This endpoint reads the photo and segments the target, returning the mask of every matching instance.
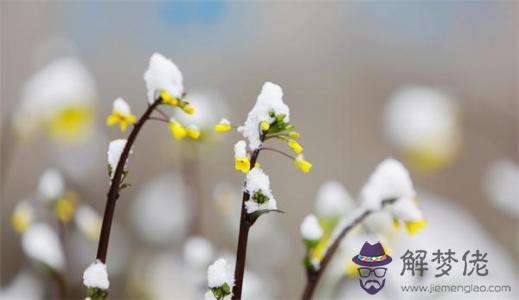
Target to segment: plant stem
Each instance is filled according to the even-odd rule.
[[[342,229],[342,230],[327,250],[323,258],[320,263],[320,267],[316,270],[307,270],[307,281],[302,298],[304,300],[310,300],[312,297],[323,273],[329,264],[334,255],[343,239],[350,230],[364,220],[368,216],[372,213],[368,210],[365,211],[352,221],[352,223]]]
[[[150,117],[151,114],[158,105],[163,101],[159,97],[153,104],[149,105],[147,109],[134,126],[130,133],[125,146],[122,152],[116,167],[114,173],[109,190],[107,194],[107,199],[101,230],[96,258],[102,262],[106,263],[107,252],[111,227],[115,210],[115,205],[119,195],[120,185],[125,165],[131,149],[137,137],[140,130],[144,124]]]
[[[238,244],[237,249],[234,279],[235,279],[235,284],[233,288],[233,294],[232,299],[234,300],[241,299],[243,280],[244,273],[245,267],[247,246],[248,236],[249,230],[253,223],[249,218],[245,206],[245,202],[249,200],[250,194],[244,189],[242,200]],[[250,165],[251,170],[255,165],[261,148],[255,150],[251,156]],[[263,142],[263,136],[262,139]]]

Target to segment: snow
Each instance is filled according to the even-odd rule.
[[[112,177],[114,174],[121,155],[125,146],[127,141],[124,139],[118,139],[111,142],[110,142],[107,154],[108,154],[108,164],[111,166],[112,170]],[[132,152],[132,150],[130,150],[130,155]]]
[[[29,227],[22,237],[22,248],[27,256],[52,268],[52,269],[60,271],[64,269],[65,263],[64,255],[58,235],[50,226],[44,223],[36,223]]]
[[[394,145],[402,149],[421,147],[424,145],[430,145],[428,147],[450,147],[455,144],[454,140],[458,138],[458,108],[454,99],[439,91],[431,88],[419,86],[410,86],[400,90],[390,99],[384,115],[384,122],[387,136]]]
[[[246,176],[246,180],[245,189],[250,194],[250,199],[245,202],[246,208],[249,214],[259,210],[272,210],[277,209],[277,205],[276,201],[273,196],[270,187],[270,181],[268,176],[264,173],[262,169],[255,167],[248,172]],[[259,192],[268,198],[268,200],[262,204],[255,202],[252,198],[255,192]]]
[[[166,91],[173,97],[178,98],[182,98],[184,91],[182,74],[176,65],[169,59],[158,53],[154,53],[150,59],[148,70],[144,73],[144,79],[146,83],[148,100],[151,105],[156,99],[156,97],[160,91]]]
[[[332,218],[339,217],[345,214],[352,208],[354,203],[351,196],[341,183],[334,181],[328,181],[321,185],[317,194],[316,200],[315,209],[317,215],[323,217]]]
[[[251,150],[256,150],[261,144],[260,138],[259,125],[262,121],[266,121],[270,123],[274,122],[275,119],[269,115],[272,111],[276,115],[285,114],[284,122],[289,123],[289,108],[283,101],[283,92],[280,86],[267,81],[263,86],[256,103],[249,113],[242,130],[243,135],[249,142],[249,146]]]
[[[224,118],[222,118],[219,123],[219,124],[230,125],[231,125],[231,123],[228,119]]]
[[[24,86],[22,97],[19,105],[14,113],[14,125],[19,126],[23,128],[24,124],[32,123],[31,121],[51,118],[56,113],[67,107],[89,104],[96,98],[96,90],[94,81],[88,71],[80,60],[74,57],[64,57],[56,59],[34,74],[27,82]]]
[[[226,283],[232,288],[234,281],[233,272],[230,265],[229,266],[224,258],[220,258],[213,263],[208,269],[208,287],[211,288],[221,287]]]
[[[234,147],[234,156],[237,158],[246,158],[247,156],[246,146],[246,142],[243,140],[241,140],[237,142]]]
[[[300,227],[300,231],[302,236],[304,240],[316,241],[320,239],[321,239],[322,235],[323,235],[323,231],[320,225],[316,216],[312,214],[306,216],[302,223]]]
[[[120,114],[124,116],[127,116],[131,114],[131,110],[129,105],[128,104],[124,99],[120,97],[113,101],[113,111]]]
[[[42,199],[44,201],[48,203],[62,196],[65,190],[64,179],[62,175],[57,169],[53,168],[48,168],[50,169],[45,170],[41,176],[39,182],[38,188],[38,192]]]
[[[189,238],[186,242],[184,248],[184,259],[188,265],[196,269],[205,268],[209,264],[213,257],[214,251],[213,247],[210,242],[206,239],[202,237],[198,236],[194,236]]]
[[[77,210],[74,218],[76,225],[80,230],[83,233],[90,238],[94,239],[98,239],[102,223],[101,217],[94,209],[89,206],[85,205],[81,205]]]
[[[101,262],[102,261],[97,260],[97,261],[93,263],[84,271],[83,276],[83,283],[86,287],[91,288],[96,288],[104,290],[108,289],[110,284],[109,283],[106,265]]]
[[[416,196],[416,194],[408,171],[400,162],[394,159],[388,158],[383,161],[378,165],[361,191],[361,195],[362,205],[366,208],[372,210],[376,210],[380,209],[383,201],[390,199],[398,199],[406,197],[412,198]]]

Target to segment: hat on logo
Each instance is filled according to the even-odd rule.
[[[356,264],[369,267],[373,267],[386,265],[390,263],[393,259],[388,255],[386,255],[382,245],[378,242],[372,245],[366,241],[361,249],[359,254],[353,257],[352,260]]]

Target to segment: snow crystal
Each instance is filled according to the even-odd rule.
[[[107,154],[108,154],[108,164],[111,166],[112,170],[112,177],[114,174],[121,155],[125,146],[127,141],[124,139],[118,139],[111,142],[110,142]],[[132,153],[131,149],[130,151],[130,155]]]
[[[50,226],[44,223],[38,223],[29,227],[29,229],[22,235],[22,248],[27,256],[56,270],[63,270],[65,263],[64,255],[58,235]]]
[[[246,183],[245,188],[250,195],[250,199],[245,202],[246,207],[249,214],[259,210],[272,210],[277,209],[277,203],[273,196],[270,188],[270,184],[269,177],[264,173],[262,169],[255,167],[248,172],[246,176]],[[251,200],[255,192],[259,192],[268,198],[268,200],[261,204]]]
[[[390,158],[385,160],[380,163],[372,174],[361,192],[362,205],[367,209],[376,210],[381,208],[382,201],[392,199],[398,199],[406,197],[415,197],[416,193],[413,186],[409,173],[405,167],[398,161]]]
[[[248,139],[250,149],[253,150],[257,149],[261,144],[260,138],[259,125],[262,121],[267,121],[271,124],[275,119],[269,115],[272,111],[276,115],[285,115],[284,120],[285,124],[289,122],[289,108],[283,101],[283,92],[280,86],[267,81],[263,86],[256,103],[248,115],[243,127],[243,136]]]
[[[102,261],[97,260],[97,261],[93,263],[84,271],[83,276],[83,283],[86,287],[91,288],[98,288],[106,291],[109,287],[109,283],[106,265],[101,262]]]
[[[247,157],[246,144],[247,143],[243,140],[241,140],[237,142],[234,147],[234,156],[242,158]]]
[[[318,215],[324,217],[338,217],[343,215],[347,213],[352,207],[354,203],[350,195],[347,191],[342,184],[336,181],[329,181],[322,184],[318,192],[315,206],[315,210]]]
[[[211,260],[212,259],[214,250],[210,242],[206,239],[202,237],[196,236],[188,239],[185,244],[184,249],[184,258],[188,265],[198,269],[207,267]]]
[[[148,99],[150,104],[154,102],[157,96],[160,91],[167,91],[172,96],[176,98],[181,98],[184,92],[183,82],[183,78],[181,73],[177,66],[169,59],[158,53],[154,53],[150,59],[148,70],[144,73],[144,79],[146,83]]]
[[[40,178],[38,188],[38,192],[42,198],[43,201],[48,202],[56,199],[63,195],[65,188],[64,179],[61,173],[56,169],[52,168],[45,171]]]
[[[323,233],[323,231],[315,215],[311,214],[307,216],[306,216],[300,227],[300,231],[303,238],[305,240],[317,241],[318,240],[322,237]]]
[[[208,288],[222,287],[226,282],[232,288],[234,281],[233,273],[230,267],[227,263],[225,259],[221,258],[213,263],[208,269]]]
[[[130,115],[131,113],[130,107],[128,104],[124,99],[120,97],[113,101],[113,110],[118,113],[122,115]]]

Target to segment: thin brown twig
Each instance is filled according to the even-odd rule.
[[[136,139],[141,128],[150,117],[152,113],[163,100],[159,97],[153,104],[149,105],[147,109],[134,126],[130,133],[125,146],[120,156],[117,166],[116,166],[109,190],[107,194],[107,198],[98,246],[97,255],[97,259],[104,263],[106,263],[107,252],[111,228],[116,202],[119,197],[120,184],[124,172],[124,168],[131,149]]]
[[[322,260],[321,260],[319,268],[316,270],[307,270],[307,281],[302,298],[304,300],[310,300],[312,297],[324,272],[329,264],[343,239],[349,231],[364,220],[368,216],[372,213],[372,211],[366,210],[356,218],[352,222],[342,230],[327,250]]]

